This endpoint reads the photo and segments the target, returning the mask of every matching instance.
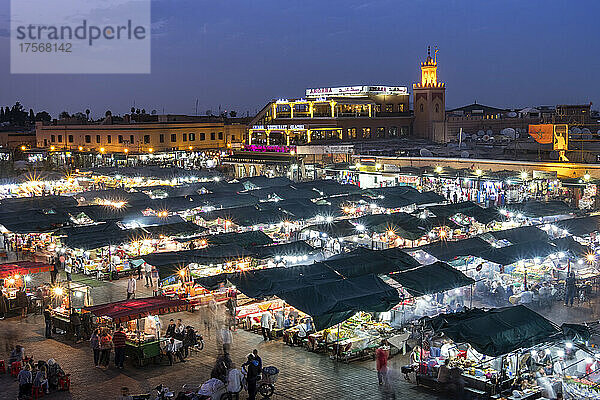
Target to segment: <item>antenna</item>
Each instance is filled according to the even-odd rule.
[[[437,63],[437,53],[439,50],[437,46],[435,46],[434,49],[434,63],[438,64]]]
[[[429,58],[430,56],[430,46],[427,46],[427,52]]]

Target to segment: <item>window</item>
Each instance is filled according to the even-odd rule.
[[[68,141],[69,143],[73,143],[74,140],[73,135],[68,135]]]
[[[388,127],[388,137],[397,137],[398,133],[398,128],[396,127]]]
[[[130,143],[133,144],[134,142],[134,135],[130,135]]]
[[[231,141],[235,141],[236,139],[235,135],[232,135],[231,137]]]
[[[170,139],[172,143],[177,141],[176,134],[171,134],[171,138]]]
[[[118,135],[118,143],[121,143],[119,144],[123,143],[123,137],[122,135]]]
[[[218,139],[221,140],[223,139],[223,132],[218,132]]]
[[[420,104],[420,109],[419,107],[421,113],[422,112],[424,111],[424,107],[423,104]]]
[[[150,142],[150,135],[144,135],[143,141],[144,139],[144,144],[149,144]]]
[[[159,137],[159,141],[160,143],[164,143],[165,140],[164,135],[165,134],[160,134]]]
[[[110,143],[112,142],[112,138],[111,135],[107,135],[107,143],[111,144]]]
[[[376,130],[376,137],[379,138],[384,138],[385,136],[385,128],[383,127],[378,127]]]
[[[185,133],[183,133],[182,138],[183,142],[186,142],[187,140],[187,134]]]
[[[398,111],[400,112],[404,112],[404,104],[399,104],[398,107]]]
[[[196,140],[195,133],[189,133],[189,141],[191,141],[191,142]]]
[[[100,143],[101,142],[100,135],[96,135],[96,143]]]
[[[63,139],[62,135],[58,135],[58,142],[61,143],[62,143]]]
[[[348,128],[348,137],[349,139],[353,139],[356,138],[356,133],[357,131],[355,127],[351,128]]]
[[[371,128],[369,127],[366,127],[362,128],[363,139],[364,138],[370,138],[371,136]]]
[[[55,135],[51,135],[51,139],[50,140],[51,142],[55,142]]]
[[[379,113],[380,111],[381,113],[381,104],[376,104],[375,107],[375,112]]]
[[[85,143],[89,143],[87,144],[91,143],[91,136],[89,135],[85,135]]]
[[[205,133],[200,133],[200,140],[203,141],[205,140]]]
[[[439,104],[436,104],[435,107],[435,112],[438,113],[439,113]]]
[[[390,113],[393,112],[393,108],[394,108],[393,104],[387,104],[385,107],[385,111],[386,113]]]
[[[47,147],[48,141],[47,143],[47,139],[44,139],[44,147]]]
[[[215,132],[211,132],[211,140],[215,140]]]

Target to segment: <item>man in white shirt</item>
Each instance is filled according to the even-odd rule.
[[[231,369],[230,369],[228,373],[227,386],[227,390],[229,394],[229,399],[233,399],[238,400],[239,398],[239,394],[242,389],[242,384],[243,376],[242,372],[233,365]]]
[[[144,286],[148,287],[152,286],[152,267],[150,264],[146,263],[144,263],[144,269],[146,281],[146,285]]]
[[[185,361],[182,354],[180,349],[176,351],[177,347],[177,346],[174,338],[170,338],[166,345],[166,349],[165,350],[167,354],[169,361],[170,365],[173,365],[174,360],[174,356],[178,356],[177,357],[180,361],[181,362],[185,362]]]
[[[264,341],[270,340],[271,339],[271,335],[272,317],[270,311],[266,311],[262,314],[261,319],[261,328]]]
[[[127,299],[134,298],[135,298],[136,285],[136,281],[134,277],[132,276],[130,276],[127,286]]]
[[[67,281],[72,281],[71,272],[72,274],[72,265],[69,263],[65,263],[65,269],[66,277]]]

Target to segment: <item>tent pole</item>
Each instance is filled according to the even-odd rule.
[[[473,302],[473,284],[471,284],[470,287],[470,308],[474,307],[472,306]]]

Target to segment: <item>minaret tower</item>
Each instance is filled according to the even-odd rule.
[[[437,80],[437,56],[438,48],[435,49],[433,59],[430,53],[430,48],[428,45],[427,57],[425,61],[421,63],[421,82],[413,85],[413,96],[414,118],[413,132],[415,136],[436,142],[443,143],[447,142],[445,124],[445,84]]]

